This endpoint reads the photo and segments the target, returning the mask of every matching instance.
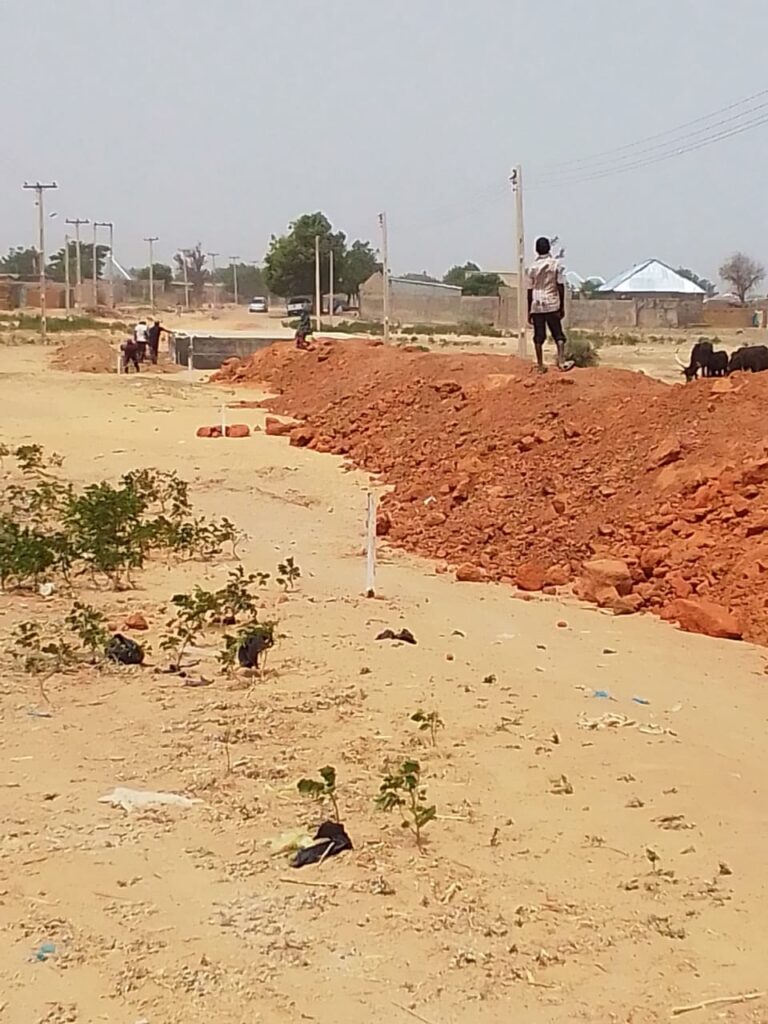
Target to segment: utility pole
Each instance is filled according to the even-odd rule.
[[[40,314],[41,318],[41,339],[44,344],[47,340],[46,293],[45,248],[44,217],[44,192],[48,189],[57,189],[57,183],[43,183],[37,182],[33,184],[24,182],[23,188],[27,190],[34,190],[36,194],[36,202],[38,207],[39,259]]]
[[[94,310],[98,308],[97,279],[98,264],[97,257],[97,222],[93,221],[93,236],[92,259],[92,298]]]
[[[185,301],[185,310],[189,312],[189,290],[188,267],[188,257],[190,250],[181,250]]]
[[[523,359],[527,358],[527,340],[526,335],[528,318],[525,282],[525,238],[523,216],[523,188],[522,167],[518,164],[513,170],[510,178],[515,198],[517,251],[517,308],[518,330],[518,356]]]
[[[235,305],[237,305],[239,300],[238,291],[237,264],[240,258],[239,256],[230,256],[230,262],[233,272],[233,288]]]
[[[217,299],[216,267],[216,258],[221,254],[216,252],[209,252],[208,255],[211,260],[211,276],[213,287],[213,303],[215,309],[218,306]]]
[[[76,249],[76,276],[75,299],[75,308],[80,310],[82,298],[82,273],[81,252],[80,225],[86,225],[91,222],[87,219],[81,219],[67,219],[65,223],[75,225]]]
[[[115,304],[115,225],[111,220],[94,220],[94,224],[98,227],[110,227],[110,305],[114,310]]]
[[[334,321],[334,254],[332,246],[329,252],[329,318],[330,326],[333,327]]]
[[[382,246],[383,288],[383,310],[384,342],[388,343],[390,339],[390,285],[388,239],[387,218],[386,213],[379,213],[379,223],[381,228]]]
[[[65,281],[65,310],[68,317],[70,313],[70,239],[68,234],[64,235],[64,259]]]
[[[321,282],[320,253],[320,239],[318,235],[315,236],[315,294],[316,316],[316,331],[321,330],[321,313],[322,305]]]
[[[144,237],[144,241],[148,242],[149,246],[149,299],[151,311],[153,314],[155,310],[154,291],[154,257],[153,248],[154,242],[158,240],[158,236]]]

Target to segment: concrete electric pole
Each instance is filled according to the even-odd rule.
[[[390,335],[390,284],[388,239],[387,218],[386,213],[379,213],[379,222],[381,230],[382,250],[383,288],[383,316],[384,338],[385,343],[389,343]]]
[[[517,288],[518,349],[519,358],[527,359],[527,300],[525,282],[525,240],[523,216],[523,189],[522,168],[519,164],[513,169],[510,179],[515,197],[516,225]]]
[[[98,309],[98,296],[97,289],[98,271],[97,248],[97,222],[93,221],[92,265],[92,304],[94,309]]]
[[[113,222],[94,222],[95,226],[105,227],[109,229],[109,257],[110,261],[109,284],[109,304],[112,309],[115,305],[114,280],[114,262],[113,258],[114,254],[113,246],[114,236],[114,226]]]
[[[221,254],[217,252],[209,252],[208,255],[211,261],[211,276],[213,291],[213,302],[214,308],[218,307],[217,296],[216,269],[216,258]]]
[[[230,256],[230,262],[233,272],[233,292],[235,305],[237,305],[239,300],[238,289],[237,264],[240,259],[240,256]]]
[[[315,295],[316,331],[321,330],[322,295],[321,290],[320,246],[320,238],[316,234],[315,239]]]
[[[65,223],[75,225],[76,253],[76,274],[75,297],[75,308],[80,310],[82,301],[82,269],[81,252],[80,225],[86,225],[91,222],[87,219],[81,219],[67,219]]]
[[[44,220],[44,192],[48,189],[57,189],[57,183],[43,183],[37,182],[33,184],[24,182],[23,188],[27,190],[34,190],[36,194],[36,201],[38,208],[38,245],[40,301],[41,331],[41,338],[44,344],[47,339],[46,294],[45,243]]]
[[[143,239],[149,244],[149,301],[152,314],[155,310],[154,289],[154,250],[153,252],[154,242],[158,241],[158,236],[148,236]]]
[[[328,313],[330,326],[333,327],[334,321],[334,253],[332,247],[329,252],[329,309]]]
[[[65,309],[67,316],[69,316],[71,307],[70,300],[70,239],[68,234],[64,235],[64,260],[65,282]]]

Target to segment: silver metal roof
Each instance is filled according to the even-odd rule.
[[[705,295],[704,290],[693,282],[682,276],[669,266],[656,259],[649,259],[612,278],[599,288],[600,293],[667,293],[697,295]]]

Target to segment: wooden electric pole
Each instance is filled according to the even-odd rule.
[[[39,266],[40,308],[41,326],[41,340],[45,343],[47,339],[46,296],[45,240],[44,221],[44,192],[48,189],[57,189],[57,183],[43,183],[37,182],[33,184],[24,182],[23,188],[27,190],[34,190],[36,194],[36,201],[38,208],[38,220],[39,250],[38,254]]]

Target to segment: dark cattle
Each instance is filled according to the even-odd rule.
[[[709,364],[709,376],[721,377],[726,375],[728,370],[729,357],[727,352],[721,350],[713,352]]]
[[[759,372],[768,370],[768,347],[763,345],[741,347],[732,353],[728,365],[727,372],[731,373],[735,371]]]
[[[710,376],[709,367],[711,358],[713,354],[713,346],[712,342],[705,339],[701,339],[692,347],[688,366],[685,366],[680,359],[676,356],[677,360],[681,367],[687,381],[695,379],[699,370],[702,370],[702,376]]]

